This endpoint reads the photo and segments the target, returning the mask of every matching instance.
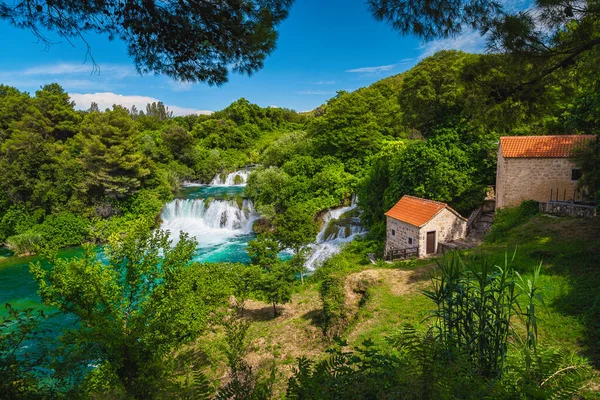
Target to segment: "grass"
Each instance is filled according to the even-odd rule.
[[[542,264],[542,284],[545,306],[540,309],[540,340],[547,345],[565,347],[581,354],[590,359],[595,368],[600,368],[600,237],[600,223],[598,219],[590,220],[554,217],[543,215],[537,215],[524,224],[508,231],[502,244],[488,245],[476,250],[499,264],[506,253],[516,252],[514,266],[516,270],[528,276],[536,265]]]
[[[501,234],[495,235],[493,243],[488,242],[478,248],[462,252],[462,257],[487,257],[493,265],[504,265],[505,256],[511,257],[516,250],[513,266],[526,280],[537,265],[542,264],[541,286],[545,305],[538,309],[539,340],[545,347],[564,348],[585,357],[598,371],[600,363],[600,219],[590,220],[552,217],[543,215],[530,215],[519,224],[512,220],[509,227],[504,223]],[[326,268],[346,275],[348,280],[370,277],[375,283],[370,289],[368,300],[357,311],[344,337],[349,346],[357,346],[368,339],[385,346],[385,337],[407,322],[425,330],[428,323],[424,321],[434,304],[419,291],[429,286],[435,263],[433,259],[373,265],[366,264],[363,257],[352,251],[346,251],[336,257]],[[292,303],[281,307],[281,315],[273,319],[270,305],[255,301],[250,301],[245,315],[253,321],[249,334],[250,352],[248,356],[249,363],[257,368],[274,358],[278,366],[277,395],[282,395],[297,358],[303,356],[314,359],[327,357],[326,349],[333,344],[324,339],[320,326],[321,308],[318,292],[319,272],[294,294]],[[205,352],[212,366],[211,376],[221,377],[225,367],[223,355],[218,351],[223,332],[218,332],[199,340],[195,347]]]

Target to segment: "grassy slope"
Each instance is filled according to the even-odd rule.
[[[526,278],[537,264],[543,263],[543,274],[541,282],[546,307],[539,310],[540,341],[546,345],[567,348],[587,357],[596,368],[600,368],[600,219],[584,220],[537,215],[524,224],[510,229],[495,245],[487,244],[477,249],[463,253],[465,257],[478,257],[483,254],[498,265],[504,265],[504,256],[517,250],[513,266]],[[321,311],[317,284],[309,283],[295,293],[293,303],[280,307],[281,315],[273,320],[271,306],[260,302],[249,302],[246,316],[253,321],[249,334],[250,350],[248,361],[255,367],[265,366],[274,358],[279,368],[277,390],[281,394],[297,358],[303,355],[313,359],[326,356],[325,350],[332,344],[324,340],[319,325]],[[426,326],[423,321],[433,304],[418,291],[428,286],[434,269],[431,261],[416,263],[397,263],[387,268],[368,266],[358,267],[347,280],[369,277],[374,283],[368,301],[358,311],[346,334],[348,345],[358,345],[368,338],[382,344],[386,335],[404,323]],[[198,340],[196,347],[205,354],[207,363],[213,366],[212,377],[224,378],[224,357],[219,349],[222,344],[222,333],[218,332]],[[352,292],[347,290],[348,296],[352,297]]]

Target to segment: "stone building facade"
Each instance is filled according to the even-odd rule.
[[[496,208],[510,207],[517,206],[524,200],[533,200],[544,202],[553,200],[564,201],[573,201],[578,195],[578,181],[580,173],[572,158],[576,150],[587,143],[594,135],[562,135],[560,136],[535,136],[501,137],[497,160],[496,195]]]
[[[465,237],[467,230],[467,220],[445,203],[409,196],[405,196],[391,209],[386,214],[386,254],[394,250],[417,248],[417,253],[419,257],[439,252],[439,243],[454,241]]]

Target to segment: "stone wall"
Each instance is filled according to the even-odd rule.
[[[574,193],[578,188],[578,181],[571,180],[572,169],[577,168],[573,162],[567,158],[503,158],[500,148],[498,155],[496,190],[496,207],[498,208],[518,206],[523,200],[534,200],[547,203],[550,199],[551,188],[555,197],[558,189],[559,199],[562,200],[566,190],[566,201],[572,201]]]
[[[419,257],[426,255],[426,250],[427,232],[436,231],[436,247],[435,252],[438,253],[438,242],[448,242],[466,237],[467,227],[467,221],[459,217],[454,213],[446,208],[444,209],[420,229],[419,252]]]
[[[540,212],[548,214],[563,216],[577,217],[588,218],[592,218],[596,216],[596,207],[560,202],[540,202],[539,205]]]
[[[386,252],[392,249],[404,249],[418,246],[419,231],[418,227],[406,223],[387,216],[386,219]],[[408,244],[408,238],[413,238],[413,244]],[[392,230],[396,233],[392,236]]]

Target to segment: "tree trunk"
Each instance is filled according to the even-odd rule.
[[[275,318],[277,315],[276,303],[274,301],[273,303],[273,317]]]

